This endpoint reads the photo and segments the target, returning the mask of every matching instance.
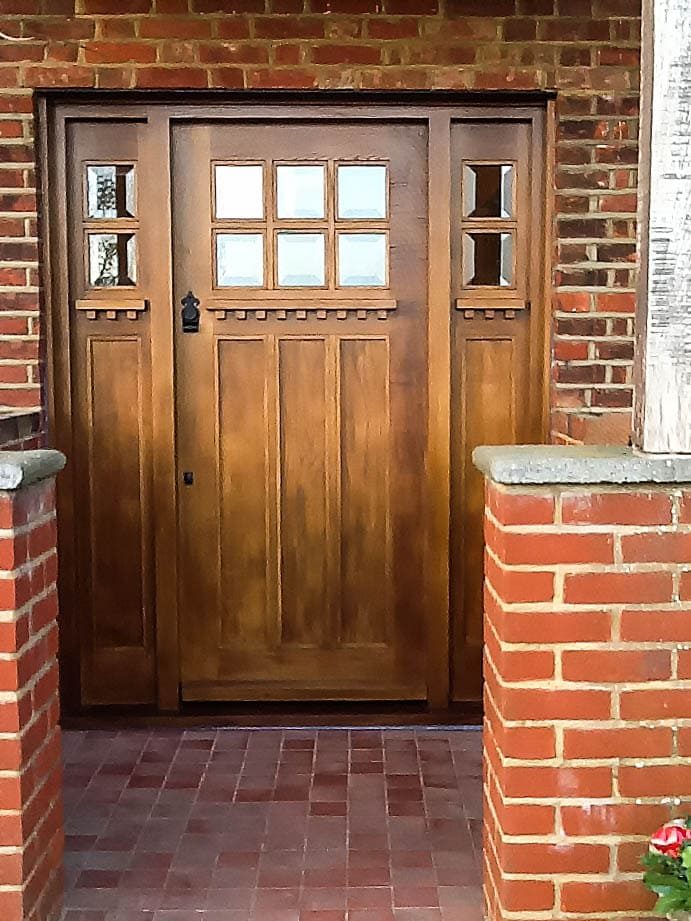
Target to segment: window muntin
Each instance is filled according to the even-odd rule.
[[[258,161],[213,161],[212,166],[213,201],[212,205],[214,286],[218,288],[347,290],[355,297],[357,289],[384,288],[389,285],[389,166],[384,160],[333,160]],[[238,254],[243,246],[248,250],[248,267],[238,268]],[[262,241],[263,272],[260,281],[258,269],[259,237]],[[248,179],[242,192],[232,193],[244,180]],[[241,233],[252,239],[235,239]],[[357,265],[358,257],[366,262]]]
[[[512,161],[463,161],[461,172],[460,216],[462,245],[460,250],[462,287],[466,296],[488,297],[495,292],[503,297],[516,296],[517,286],[517,236],[519,223],[517,205],[517,180],[516,163]]]

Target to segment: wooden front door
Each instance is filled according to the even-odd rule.
[[[186,701],[426,700],[435,707],[480,699],[482,635],[482,481],[470,463],[474,445],[543,439],[543,116],[539,109],[382,103],[380,97],[349,104],[262,105],[261,95],[232,103],[68,104],[53,109],[45,138],[51,257],[52,419],[57,442],[71,462],[59,485],[63,676],[67,710],[98,704],[153,704],[173,710]]]
[[[418,652],[423,636],[424,609],[419,588],[423,567],[424,469],[426,346],[426,138],[420,125],[184,125],[173,133],[174,286],[177,303],[191,290],[200,305],[199,333],[185,332],[178,323],[176,337],[178,420],[181,660],[183,699],[272,699],[425,698],[425,674]]]

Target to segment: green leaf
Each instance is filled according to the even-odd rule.
[[[659,895],[666,895],[675,892],[682,893],[686,896],[690,890],[687,881],[678,877],[654,871],[648,871],[644,876],[644,884],[651,890]]]
[[[687,869],[691,869],[691,848],[687,844],[682,851],[681,856],[682,865]]]
[[[655,905],[654,910],[655,914],[664,916],[675,911],[683,909],[686,902],[686,898],[682,893],[674,892],[660,897]]]

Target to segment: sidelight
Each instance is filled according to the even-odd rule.
[[[86,187],[87,218],[101,220],[123,218],[131,218],[135,216],[135,173],[133,164],[102,164],[86,166]]]
[[[93,287],[131,286],[136,284],[137,276],[136,249],[135,235],[131,233],[93,233],[88,235],[89,284]]]
[[[342,164],[337,167],[337,215],[339,220],[386,219],[387,215],[387,166],[382,164]]]
[[[278,219],[323,219],[325,215],[325,168],[323,164],[314,165],[277,165],[276,170],[276,214]]]
[[[463,212],[465,218],[500,218],[505,219],[513,217],[513,200],[514,166],[507,164],[464,164],[464,193]]]

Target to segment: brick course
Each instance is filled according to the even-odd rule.
[[[236,88],[537,89],[558,89],[554,203],[553,438],[562,441],[625,441],[629,433],[632,384],[639,32],[639,0],[405,0],[75,0],[0,0],[4,33],[32,40],[18,43],[0,39],[0,409],[41,406],[39,292],[32,90],[43,87],[150,88]]]
[[[5,921],[53,921],[57,917],[62,894],[62,856],[63,844],[57,648],[58,643],[56,574],[57,564],[54,490],[52,482],[45,481],[12,493],[0,491],[0,917]]]
[[[627,919],[648,916],[652,901],[642,885],[639,861],[649,835],[666,819],[689,810],[691,795],[691,715],[690,594],[683,591],[691,575],[689,503],[691,491],[676,487],[504,487],[488,483],[486,512],[485,783],[485,881],[489,921],[535,918],[541,912],[554,921],[577,915],[581,921],[609,921],[612,912],[622,912]],[[529,594],[532,579],[541,589]]]

